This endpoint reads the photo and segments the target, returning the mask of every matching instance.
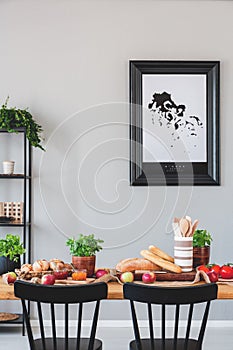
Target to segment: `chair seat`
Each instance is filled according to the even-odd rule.
[[[130,344],[129,349],[131,350],[201,350],[201,348],[199,349],[197,347],[197,340],[191,339],[187,340],[187,342],[183,339],[177,339],[176,346],[174,346],[174,340],[172,339],[166,339],[164,343],[161,339],[154,339],[154,343],[152,345],[150,339],[141,339],[141,348],[138,348],[135,340],[131,341]]]
[[[68,340],[68,344],[65,344],[65,339],[63,338],[57,338],[56,346],[56,350],[76,350],[77,348],[77,339],[75,338],[69,338]],[[35,342],[35,350],[47,350],[54,349],[54,347],[53,338],[45,338],[45,346],[43,343],[41,339],[36,339]],[[88,350],[89,340],[89,338],[82,338],[81,337],[79,350]],[[93,350],[102,350],[102,343],[99,339],[95,339],[94,344]]]

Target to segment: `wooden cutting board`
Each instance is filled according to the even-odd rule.
[[[165,272],[155,272],[157,281],[193,281],[195,277],[196,273],[196,271],[194,270],[190,272],[185,272],[178,274],[179,273]],[[135,280],[141,280],[141,279],[143,272],[137,271],[136,271],[134,275],[135,276]]]
[[[79,285],[88,284],[94,281],[96,279],[92,278],[88,278],[84,281],[80,281],[72,280],[71,278],[67,278],[69,279],[57,280],[55,281],[55,285]]]

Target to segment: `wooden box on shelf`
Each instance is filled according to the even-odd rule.
[[[0,202],[0,216],[11,217],[15,218],[14,219],[14,222],[21,223],[23,223],[23,202]]]

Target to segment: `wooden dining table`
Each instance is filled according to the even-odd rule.
[[[116,282],[109,282],[108,285],[108,295],[107,299],[112,300],[122,300],[124,299],[123,294],[123,286],[120,284]],[[14,286],[3,283],[1,276],[0,279],[0,300],[15,300],[19,299],[15,297],[14,292]],[[233,281],[232,283],[226,284],[219,283],[218,286],[218,299],[233,299]],[[174,286],[176,285],[172,282],[155,282],[154,285],[165,286]],[[185,282],[184,285],[186,285]]]

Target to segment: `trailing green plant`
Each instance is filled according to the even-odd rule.
[[[198,229],[200,230],[196,230],[193,235],[193,247],[201,247],[210,246],[213,239],[212,238],[211,234],[206,230]]]
[[[13,261],[18,261],[20,255],[24,254],[26,251],[27,250],[23,247],[23,243],[20,243],[20,236],[18,235],[6,234],[6,237],[1,239],[0,240],[0,256],[10,257],[8,258]]]
[[[17,128],[22,128],[22,127],[26,129],[26,136],[32,146],[37,147],[45,151],[41,144],[42,139],[40,135],[43,130],[41,126],[34,120],[32,115],[28,111],[27,109],[17,109],[14,107],[8,108],[9,96],[1,107],[0,110],[0,129],[4,129],[12,133],[14,132],[17,133]]]
[[[102,247],[100,244],[104,242],[104,241],[100,239],[95,239],[94,234],[88,235],[84,235],[80,234],[77,238],[78,239],[73,238],[69,238],[66,242],[66,245],[69,246],[70,250],[70,254],[74,256],[81,256],[79,257],[86,256],[91,256],[95,255],[95,253],[100,251],[101,249],[102,251]]]

